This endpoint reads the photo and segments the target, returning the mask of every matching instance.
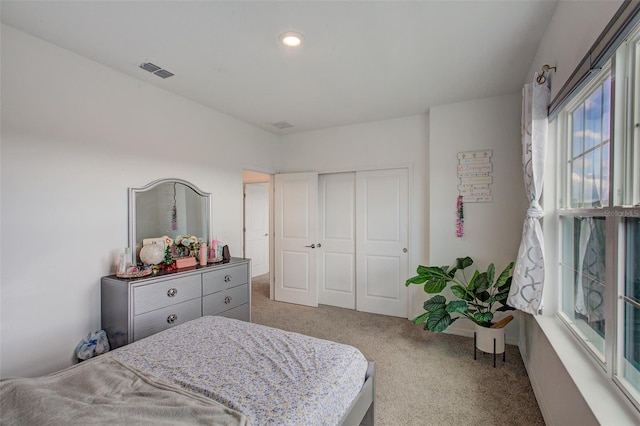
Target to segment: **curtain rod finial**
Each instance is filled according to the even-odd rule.
[[[536,78],[536,80],[538,84],[542,84],[546,82],[548,78],[544,75],[547,73],[551,70],[556,71],[556,66],[552,67],[547,64],[544,64],[540,73]]]

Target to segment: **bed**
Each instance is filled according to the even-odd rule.
[[[350,346],[224,317],[205,316],[135,342],[51,375],[38,378],[7,379],[1,382],[0,424],[68,424],[91,423],[166,424],[277,425],[374,425],[374,387],[375,367],[357,349]]]

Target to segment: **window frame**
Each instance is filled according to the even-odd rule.
[[[614,151],[611,156],[612,168],[615,167],[614,161],[625,171],[612,175],[612,190],[620,191],[617,205],[614,205],[611,211],[616,232],[617,243],[615,249],[615,259],[627,259],[625,227],[630,219],[640,219],[640,23],[630,33],[626,42],[619,47],[613,57],[613,63],[616,81],[621,81],[620,85],[614,85],[615,91],[611,95],[621,99],[612,104],[612,127],[616,118],[619,122],[616,128],[610,127],[616,132],[614,138],[618,143],[612,145]],[[640,411],[640,383],[633,385],[624,375],[624,368],[626,364],[624,339],[625,335],[625,310],[627,303],[638,306],[637,302],[631,302],[627,296],[625,262],[618,261],[614,270],[616,288],[615,301],[615,348],[611,376],[614,382]],[[632,376],[640,379],[640,369],[636,368]],[[621,109],[620,113],[616,113],[616,108]]]
[[[573,111],[586,101],[593,92],[598,87],[611,75],[612,81],[612,90],[615,86],[614,81],[614,70],[611,62],[607,62],[601,69],[594,71],[592,79],[589,84],[584,87],[577,96],[576,96],[562,109],[557,118],[560,124],[559,128],[561,132],[558,147],[560,149],[559,158],[561,158],[560,168],[562,169],[562,164],[566,164],[570,162],[572,155],[568,152],[573,148],[565,146],[572,130],[572,117],[569,111]],[[567,212],[581,212],[588,213],[596,211],[602,212],[603,209],[611,206],[612,202],[611,189],[611,181],[613,177],[610,174],[608,206],[596,207],[571,207],[571,202],[570,198],[571,190],[571,168],[567,167],[561,175],[560,202],[558,209]],[[613,118],[611,113],[609,126],[610,132],[608,142],[610,147],[609,164],[609,173],[613,168],[611,151],[613,151]],[[611,89],[611,104],[613,104],[614,94]],[[603,78],[604,73],[608,73],[606,77]]]
[[[601,69],[606,73],[597,72],[557,114],[557,156],[559,160],[556,171],[558,196],[555,215],[558,225],[557,242],[560,256],[557,277],[559,284],[556,295],[558,306],[556,315],[567,328],[585,351],[636,407],[640,411],[640,384],[633,384],[624,374],[626,365],[631,363],[625,359],[625,308],[630,302],[626,301],[625,272],[625,263],[628,259],[625,252],[625,229],[629,218],[640,218],[640,74],[640,50],[640,24]],[[569,285],[569,292],[575,288],[576,279],[566,283],[564,276],[567,265],[565,261],[565,241],[567,221],[577,217],[605,217],[605,268],[604,349],[602,353],[576,324],[576,320],[565,313],[564,293]],[[574,153],[572,140],[573,124],[573,111],[580,107],[609,76],[611,76],[609,124],[609,193],[607,205],[599,207],[584,207],[584,202],[578,207],[572,207],[572,174]],[[631,378],[640,377],[640,370],[632,365]],[[576,305],[574,296],[571,301],[574,310]],[[571,238],[570,244],[575,246],[575,238]]]
[[[632,402],[640,411],[640,381],[636,387],[623,375],[623,369],[627,363],[624,352],[625,324],[626,290],[625,273],[624,262],[617,262],[614,273],[616,278],[615,285],[616,310],[615,317],[615,348],[617,348],[612,359],[611,377],[614,382]],[[640,209],[617,208],[613,210],[614,216],[611,221],[617,232],[617,244],[614,250],[616,258],[627,258],[625,250],[626,241],[625,236],[625,226],[628,219],[640,219]],[[640,368],[632,374],[640,380]]]

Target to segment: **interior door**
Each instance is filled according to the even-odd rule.
[[[274,195],[275,213],[275,234],[274,238],[275,252],[275,279],[274,296],[275,300],[311,306],[318,306],[317,279],[317,217],[318,195],[318,174],[313,172],[306,173],[282,174],[275,175],[275,191]]]
[[[407,290],[404,284],[407,278],[408,246],[408,169],[392,169],[386,170],[356,172],[356,216],[357,220],[356,241],[357,252],[356,263],[357,310],[362,311],[408,318],[407,296]]]
[[[318,303],[352,309],[356,309],[355,282],[355,253],[356,249],[355,234],[355,173],[346,173],[324,174],[319,176],[319,211],[318,236],[321,246],[318,250]]]
[[[252,259],[252,277],[267,274],[269,270],[269,183],[252,183],[250,184],[245,184],[245,257]]]

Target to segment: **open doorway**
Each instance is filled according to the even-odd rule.
[[[271,255],[270,220],[270,197],[271,175],[260,172],[243,170],[244,211],[243,238],[244,258],[251,258],[252,282],[270,283]]]

